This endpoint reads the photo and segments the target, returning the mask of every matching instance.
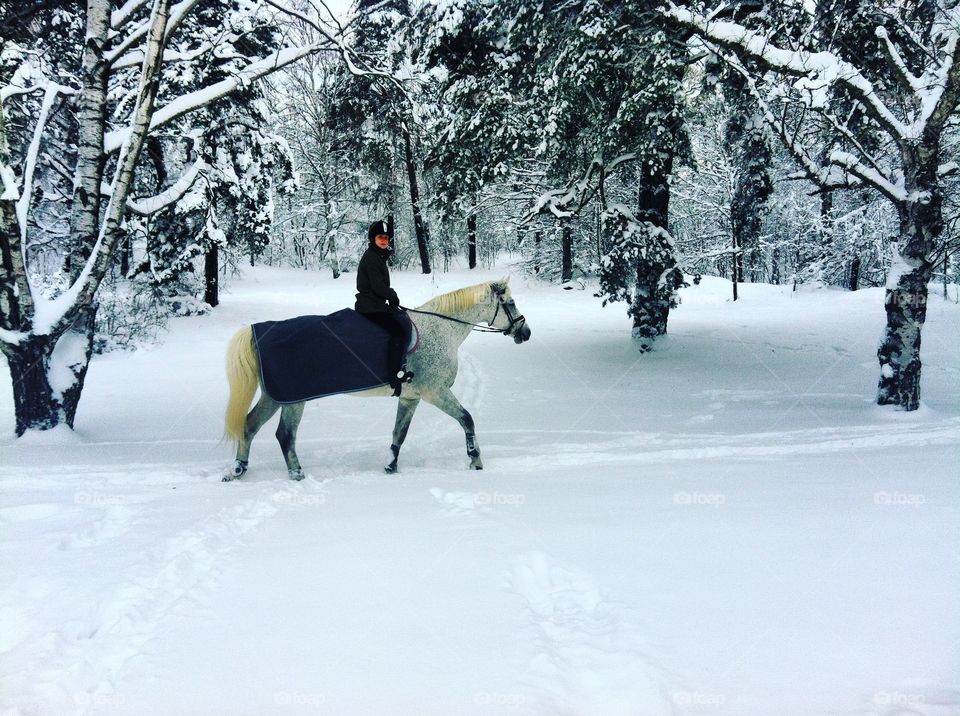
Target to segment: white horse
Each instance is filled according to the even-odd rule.
[[[482,465],[472,417],[450,390],[458,371],[458,350],[470,331],[482,324],[513,338],[518,344],[530,339],[531,330],[516,306],[506,280],[476,285],[438,296],[410,312],[414,313],[420,333],[419,347],[407,357],[407,368],[415,374],[411,382],[404,384],[401,392],[391,446],[391,459],[384,469],[388,474],[397,471],[399,451],[405,439],[413,415],[422,398],[455,419],[464,430],[470,468],[480,470]],[[227,354],[227,372],[230,394],[226,415],[226,435],[237,444],[236,458],[232,469],[223,477],[224,481],[239,479],[247,470],[250,445],[258,430],[280,408],[281,416],[276,435],[282,450],[290,479],[301,480],[304,475],[295,450],[296,434],[305,403],[279,404],[267,394],[263,386],[251,326],[246,326],[236,333],[230,341]],[[388,385],[351,394],[362,397],[391,397],[393,391]],[[253,409],[246,413],[259,386],[261,396]]]

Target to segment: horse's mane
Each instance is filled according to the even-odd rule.
[[[419,307],[422,309],[447,314],[468,310],[488,297],[493,286],[506,288],[506,281],[500,282],[487,282],[463,288],[436,296]]]

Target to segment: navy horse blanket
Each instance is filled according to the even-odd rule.
[[[267,394],[278,403],[295,403],[340,393],[361,391],[389,383],[390,373],[387,361],[388,332],[352,309],[344,309],[326,316],[303,316],[280,321],[267,321],[253,324],[252,328],[260,365],[262,383]],[[415,325],[404,312],[408,328],[407,353],[415,349],[418,336]]]

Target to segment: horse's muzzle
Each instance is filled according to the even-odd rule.
[[[514,333],[513,337],[516,344],[520,344],[530,339],[531,331],[529,327],[525,323]]]

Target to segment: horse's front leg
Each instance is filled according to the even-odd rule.
[[[279,443],[287,466],[289,479],[300,481],[305,478],[295,450],[296,435],[298,426],[303,414],[304,402],[291,404],[283,404],[281,411],[281,417],[276,434]]]
[[[447,388],[433,394],[424,394],[424,399],[455,419],[463,428],[465,435],[467,454],[471,461],[469,467],[476,470],[483,469],[478,443],[476,439],[474,422],[472,417],[450,390]]]
[[[420,398],[401,398],[399,401],[395,425],[392,438],[390,462],[384,467],[386,473],[391,474],[397,472],[399,451],[406,437],[411,420],[420,402]]]
[[[237,446],[237,450],[234,464],[230,470],[222,479],[225,482],[241,478],[247,470],[251,443],[255,435],[261,428],[276,412],[281,406],[263,392],[260,399],[246,417],[243,435]]]

